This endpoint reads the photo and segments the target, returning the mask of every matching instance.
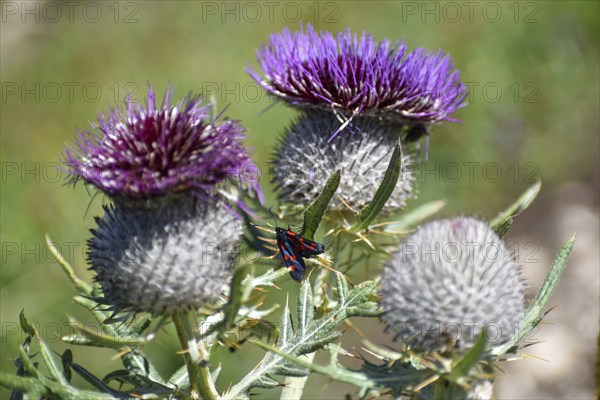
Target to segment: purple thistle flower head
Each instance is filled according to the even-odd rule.
[[[292,34],[286,27],[281,33],[271,34],[267,44],[257,51],[257,58],[262,69],[264,77],[249,65],[246,70],[268,93],[279,97],[291,105],[303,107],[318,106],[339,110],[349,117],[361,114],[373,114],[401,119],[414,123],[428,123],[451,119],[450,115],[464,104],[466,89],[453,65],[451,58],[441,51],[431,52],[425,49],[417,49],[409,54],[402,40],[393,44],[387,38],[377,43],[373,36],[365,32],[359,38],[348,29],[335,35],[329,32],[316,32],[308,23],[306,29]]]
[[[244,138],[244,129],[238,122],[211,116],[211,104],[203,104],[200,98],[189,94],[176,104],[171,105],[172,87],[168,88],[161,105],[157,107],[154,91],[150,84],[146,105],[127,102],[126,110],[112,109],[105,115],[99,115],[98,125],[93,124],[91,130],[79,131],[76,145],[65,150],[65,157],[72,183],[82,180],[95,186],[114,198],[144,200],[186,191],[202,195],[209,193],[217,184],[238,173],[246,165],[250,163],[249,155],[239,141]]]

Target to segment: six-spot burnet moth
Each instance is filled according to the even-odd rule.
[[[297,282],[301,282],[304,278],[306,267],[305,268],[304,258],[308,258],[324,253],[324,245],[307,239],[302,237],[288,228],[287,230],[276,225],[275,229],[277,244],[283,258],[285,266],[289,269],[291,277]],[[269,211],[275,221],[275,219],[270,209]]]

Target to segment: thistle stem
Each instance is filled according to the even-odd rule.
[[[280,400],[300,400],[302,396],[304,388],[308,378],[308,375],[303,377],[286,377],[282,391],[280,396]],[[328,270],[322,269],[318,273],[313,286],[313,296],[314,306],[317,308],[323,304],[325,297],[325,287],[328,275]],[[303,356],[307,361],[312,363],[317,352],[313,352]],[[309,285],[309,282],[304,283]],[[337,247],[340,244],[336,244]]]
[[[210,373],[205,343],[197,339],[199,333],[197,320],[193,313],[177,312],[172,317],[176,329],[178,338],[182,347],[184,359],[186,364],[191,388],[190,397],[192,399],[217,400],[219,396]]]
[[[301,399],[304,387],[308,378],[308,375],[303,377],[286,377],[282,391],[280,396],[280,400],[299,400]],[[302,358],[306,358],[306,361],[312,363],[317,352],[307,354]]]

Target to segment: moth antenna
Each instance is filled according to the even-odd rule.
[[[267,224],[265,225],[261,224],[249,223],[250,227],[255,228],[263,228],[268,227],[270,228],[271,226]]]

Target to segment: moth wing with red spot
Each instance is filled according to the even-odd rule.
[[[324,245],[304,238],[289,229],[286,233],[287,239],[290,243],[295,252],[306,258],[316,255],[322,254],[324,251]]]
[[[284,260],[284,263],[289,270],[291,276],[296,282],[301,282],[304,277],[306,268],[302,256],[295,251],[291,244],[289,240],[278,240],[277,243],[280,251]]]

